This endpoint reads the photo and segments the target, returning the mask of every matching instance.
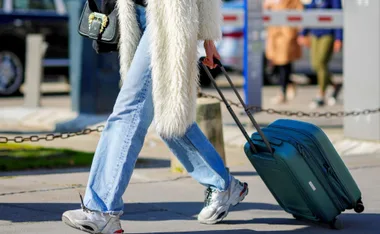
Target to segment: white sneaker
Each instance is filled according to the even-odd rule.
[[[229,188],[225,191],[221,192],[210,188],[206,189],[206,194],[204,207],[198,216],[198,222],[205,224],[214,224],[219,222],[223,220],[228,214],[229,209],[231,205],[234,206],[243,200],[248,193],[248,183],[243,183],[231,176],[231,180]]]
[[[289,84],[287,88],[286,95],[287,93],[286,98],[289,101],[295,100],[294,99],[296,96],[296,86],[293,82],[293,84]]]
[[[317,98],[315,99],[310,103],[309,108],[311,109],[315,109],[319,108],[324,107],[325,103],[325,101],[324,100],[320,98]]]
[[[72,210],[67,211],[63,213],[62,217],[62,221],[71,227],[81,230],[85,232],[96,234],[120,234],[125,233],[121,227],[120,218],[119,220],[120,215],[112,215],[105,213],[94,211],[88,209],[82,205],[82,209]]]
[[[327,103],[329,106],[333,106],[336,105],[337,101],[337,99],[333,97],[329,97]]]

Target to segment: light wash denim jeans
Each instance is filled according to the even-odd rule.
[[[90,209],[113,214],[117,214],[122,211],[124,206],[122,198],[130,180],[138,155],[142,148],[147,131],[153,119],[152,84],[150,64],[151,60],[148,51],[148,35],[144,32],[124,83],[118,96],[112,113],[109,117],[97,147],[90,173],[84,200],[84,205]],[[163,139],[170,149],[178,158],[190,175],[202,185],[209,186],[221,191],[226,190],[229,185],[230,177],[220,156],[195,123],[188,130],[184,136],[171,139]],[[137,17],[139,21],[141,30],[145,31],[145,8],[136,6]]]

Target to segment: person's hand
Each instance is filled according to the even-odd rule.
[[[298,36],[297,41],[297,42],[300,46],[304,46],[309,47],[309,39],[307,37],[303,36]]]
[[[212,40],[205,40],[204,42],[204,46],[206,54],[206,58],[203,60],[203,64],[207,66],[212,69],[216,68],[217,66],[218,65],[214,63],[214,58],[221,59],[221,57],[218,52],[214,43]]]
[[[337,53],[341,51],[342,47],[342,41],[340,40],[335,40],[334,43],[333,49],[335,53]]]

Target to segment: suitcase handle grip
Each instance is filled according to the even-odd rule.
[[[250,145],[252,151],[257,154],[258,152],[252,140],[249,136],[238,118],[235,113],[226,99],[224,95],[216,83],[214,78],[211,74],[208,68],[203,63],[205,57],[201,57],[200,59],[202,68],[203,68],[222,99],[233,118],[246,139],[247,141]],[[235,86],[232,81],[221,62],[221,61],[216,58],[214,58],[214,63],[218,65],[225,76],[234,92],[238,98],[244,109],[246,113],[250,119],[252,123],[261,137],[267,148],[271,154],[273,154],[273,150],[269,142],[259,126],[252,115],[249,109],[248,109],[240,95],[236,89]]]
[[[213,60],[214,63],[220,67],[224,67],[223,66],[220,60],[214,57]],[[207,58],[203,56],[203,57],[200,58],[201,63],[202,62]]]

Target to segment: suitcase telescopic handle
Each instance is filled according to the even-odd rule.
[[[258,152],[252,140],[247,133],[241,122],[238,118],[235,113],[226,99],[224,95],[216,83],[214,78],[210,72],[208,68],[208,67],[203,64],[205,57],[201,57],[200,59],[202,68],[203,68],[217,91],[222,99],[231,115],[241,131],[249,144],[250,144],[251,149],[254,153],[258,153]],[[270,144],[260,127],[257,123],[250,111],[247,107],[241,96],[238,92],[236,88],[221,62],[218,59],[214,58],[214,63],[217,64],[225,76],[234,92],[238,98],[244,109],[246,113],[250,119],[252,123],[261,137],[267,148],[272,155],[273,153],[272,147],[270,145]]]

